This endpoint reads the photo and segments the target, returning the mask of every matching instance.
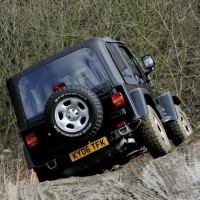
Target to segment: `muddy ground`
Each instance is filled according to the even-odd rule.
[[[177,148],[171,153],[166,156],[153,160],[148,153],[141,155],[122,166],[115,166],[116,169],[112,171],[108,171],[103,174],[96,175],[88,177],[73,177],[50,182],[46,182],[30,185],[26,185],[16,186],[9,184],[3,187],[0,187],[0,199],[5,200],[17,200],[21,199],[34,200],[66,200],[70,199],[89,200],[105,200],[118,199],[159,200],[165,199],[169,200],[196,200],[200,199],[200,143],[197,138],[197,133],[194,140],[194,136],[188,139],[186,143]]]

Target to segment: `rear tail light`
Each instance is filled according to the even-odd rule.
[[[64,86],[65,86],[65,83],[63,82],[53,87],[54,92],[55,91]]]
[[[33,148],[37,146],[38,146],[38,140],[34,133],[31,133],[25,137],[25,140],[29,148]]]
[[[122,122],[117,124],[116,127],[119,128],[123,127],[127,124],[126,123],[125,121]]]
[[[123,95],[119,92],[114,94],[113,94],[111,98],[112,98],[112,101],[116,108],[117,107],[118,107],[124,104],[124,99]]]

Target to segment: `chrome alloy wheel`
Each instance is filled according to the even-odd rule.
[[[158,118],[156,114],[154,113],[152,113],[153,117],[154,124],[155,128],[155,130],[160,136],[166,145],[170,146],[170,143],[168,137],[164,128],[161,122]]]
[[[80,131],[85,128],[89,120],[89,111],[88,107],[85,103],[85,102],[78,98],[74,97],[70,98],[67,98],[58,103],[58,104],[55,109],[55,121],[58,127],[64,131],[67,132],[74,133]]]
[[[179,123],[182,130],[186,136],[186,137],[192,134],[193,132],[192,128],[185,114],[180,108],[176,106],[176,107],[178,111],[178,123]]]

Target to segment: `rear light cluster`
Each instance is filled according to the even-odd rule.
[[[63,82],[53,87],[54,92],[55,91],[64,86],[65,86],[65,83]]]
[[[116,93],[111,96],[111,98],[113,103],[115,107],[118,107],[124,104],[125,101],[123,95],[119,92]]]
[[[123,95],[119,92],[115,93],[111,96],[111,98],[113,103],[115,107],[119,107],[123,105],[125,102]],[[122,127],[126,126],[126,122],[124,121],[121,122],[116,125],[117,130],[118,129]]]
[[[38,140],[34,133],[32,133],[28,134],[25,138],[25,140],[29,148],[33,148],[37,146],[38,146]]]

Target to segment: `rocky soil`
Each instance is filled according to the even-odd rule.
[[[177,199],[184,200],[196,200],[200,199],[200,142],[193,142],[191,137],[185,143],[166,156],[153,160],[148,153],[139,156],[123,166],[115,166],[114,171],[109,171],[102,174],[86,177],[73,177],[50,182],[46,182],[30,185],[25,185],[17,186],[10,184],[0,187],[0,199],[5,200],[16,200],[20,199],[35,200],[59,200],[63,199],[96,200],[126,199],[151,200],[163,200],[161,199],[171,200]]]

